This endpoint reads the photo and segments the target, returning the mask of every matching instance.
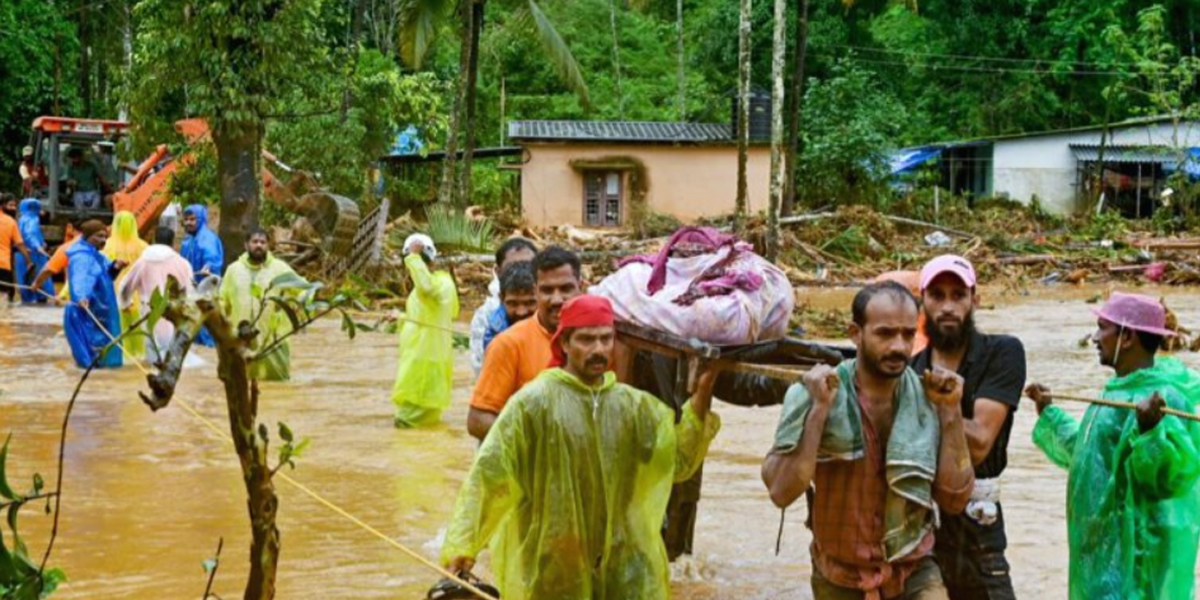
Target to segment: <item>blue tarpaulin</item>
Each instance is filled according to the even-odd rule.
[[[922,164],[940,155],[943,151],[943,147],[931,146],[924,146],[922,147],[901,149],[893,152],[889,155],[890,171],[891,175],[897,175],[910,172]]]
[[[1188,175],[1190,180],[1200,180],[1200,148],[1189,148],[1189,157],[1184,161],[1183,168],[1184,172]],[[1177,163],[1173,161],[1163,163],[1163,171],[1169,174],[1174,173],[1178,168]]]

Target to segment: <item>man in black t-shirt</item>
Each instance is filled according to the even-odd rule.
[[[975,466],[976,486],[966,510],[961,515],[941,515],[941,527],[936,533],[935,555],[951,600],[1011,600],[1015,598],[1004,551],[1007,545],[1000,502],[999,478],[1007,463],[1007,447],[1013,423],[1013,415],[1019,403],[1025,382],[1026,370],[1024,348],[1019,340],[1010,336],[983,334],[976,330],[972,314],[979,301],[976,292],[976,275],[970,262],[960,256],[946,255],[931,260],[921,271],[921,290],[930,345],[913,359],[912,368],[919,373],[937,366],[954,371],[965,379],[961,410],[971,458]]]

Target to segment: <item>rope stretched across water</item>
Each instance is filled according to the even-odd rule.
[[[473,584],[437,564],[380,531],[315,491],[280,471],[276,476],[322,505],[430,569],[462,586],[484,600],[498,600]],[[148,376],[152,373],[137,356],[128,352],[121,343],[92,312],[90,308],[73,301],[66,303],[78,306],[90,317],[111,341],[124,352],[144,375]],[[175,403],[225,441],[233,443],[232,437],[214,422],[201,414],[186,401],[176,397]],[[35,290],[31,287],[19,284],[8,284],[21,289],[34,291],[53,299],[54,297],[42,290]],[[446,329],[436,326],[406,319],[401,319],[418,325]]]

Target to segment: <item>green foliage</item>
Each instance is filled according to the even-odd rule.
[[[848,228],[826,242],[821,246],[821,250],[846,258],[854,262],[861,262],[864,254],[870,244],[868,237],[858,225],[853,225]]]
[[[442,252],[458,251],[479,252],[489,252],[495,243],[491,221],[485,218],[477,220],[471,218],[462,211],[440,204],[433,204],[427,209],[426,214],[428,221],[427,233]]]
[[[798,173],[804,184],[798,191],[805,202],[813,206],[826,205],[829,201],[863,203],[879,205],[880,200],[888,197],[885,179],[887,172],[887,151],[896,145],[900,125],[905,120],[906,108],[882,88],[873,74],[848,60],[836,65],[830,78],[811,80],[808,84],[805,99],[804,149],[798,161]]]
[[[20,187],[15,164],[19,160],[21,147],[30,139],[30,125],[37,116],[54,112],[55,64],[56,49],[60,60],[69,66],[78,62],[78,43],[74,29],[66,16],[54,3],[43,0],[6,0],[0,3],[0,80],[3,84],[0,94],[0,165],[0,189],[11,192]],[[74,111],[78,100],[76,85],[78,78],[68,77],[59,85],[60,110]]]
[[[1081,235],[1090,240],[1123,240],[1128,233],[1128,224],[1119,212],[1110,210],[1097,214],[1093,214],[1079,231]]]
[[[446,127],[444,99],[450,88],[430,74],[403,75],[394,61],[372,49],[362,49],[358,54],[355,68],[346,74],[332,73],[320,77],[324,81],[318,93],[296,93],[286,102],[289,112],[303,117],[273,121],[267,129],[267,147],[291,166],[317,174],[322,185],[334,192],[353,198],[365,196],[368,186],[368,168],[390,149],[396,131],[410,124],[416,124],[425,139],[440,139]],[[327,108],[340,106],[346,93],[351,100],[346,111]]]
[[[281,111],[281,100],[303,90],[311,90],[319,80],[311,75],[327,68],[327,50],[320,25],[322,0],[215,0],[201,3],[181,2],[177,0],[142,0],[134,11],[140,22],[134,68],[141,74],[133,99],[149,116],[157,113],[165,98],[179,90],[186,90],[185,112],[205,117],[213,131],[259,129],[266,118]]]
[[[297,442],[291,429],[284,422],[278,422],[278,430],[280,439],[284,442],[278,451],[278,464],[272,471],[277,471],[286,465],[293,470],[295,467],[295,459],[299,458],[302,454],[310,445],[310,439],[306,437]]]
[[[217,158],[212,144],[201,144],[193,147],[181,147],[179,167],[171,178],[168,187],[169,193],[173,200],[185,207],[192,204],[213,205],[219,204],[221,195],[217,170]],[[190,156],[192,160],[191,164],[185,164],[183,156]]]
[[[25,494],[18,494],[8,480],[6,469],[11,434],[0,449],[0,510],[6,510],[9,544],[5,544],[5,533],[0,528],[0,600],[40,600],[49,596],[66,578],[62,570],[55,568],[41,571],[38,564],[32,559],[27,548],[18,531],[18,517],[20,511],[27,503],[49,497],[43,494],[44,483],[40,474],[34,474],[31,490]]]

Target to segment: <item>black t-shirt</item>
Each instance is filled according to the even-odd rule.
[[[1004,335],[986,335],[975,331],[969,339],[967,351],[957,371],[964,379],[964,390],[961,408],[964,419],[973,419],[975,398],[984,398],[1002,403],[1011,409],[989,454],[983,462],[975,467],[976,478],[991,478],[999,476],[1007,466],[1007,447],[1014,419],[1013,414],[1019,405],[1026,379],[1026,363],[1023,345],[1017,338]],[[932,360],[932,346],[915,356],[911,366],[918,374],[930,367]]]

